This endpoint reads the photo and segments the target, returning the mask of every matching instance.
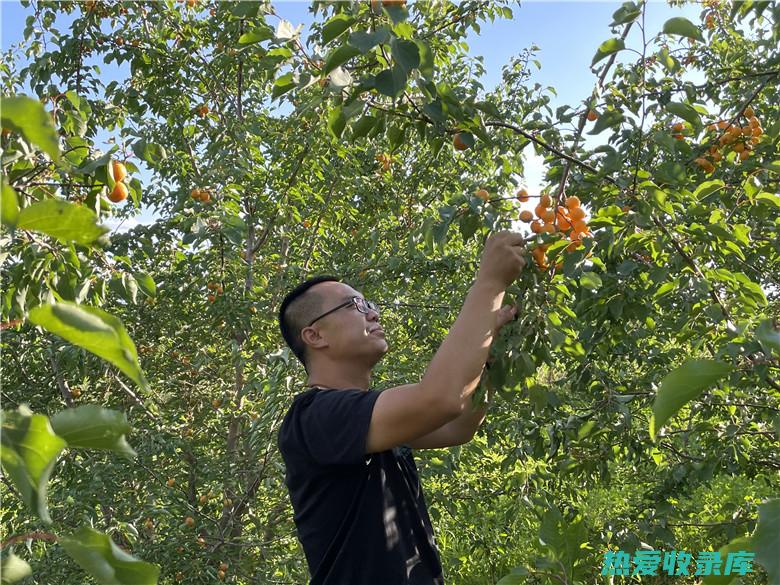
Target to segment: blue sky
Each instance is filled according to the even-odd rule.
[[[533,1],[511,6],[515,17],[511,20],[502,19],[482,24],[480,34],[472,33],[467,40],[472,55],[483,55],[487,73],[482,83],[489,90],[500,80],[502,66],[525,48],[536,44],[540,49],[537,56],[542,65],[540,70],[535,70],[531,82],[554,87],[558,95],[552,102],[552,107],[568,103],[576,108],[590,95],[597,77],[590,69],[591,60],[601,42],[614,36],[609,27],[613,13],[622,2],[591,2],[579,1],[561,2]],[[692,4],[681,7],[670,7],[665,2],[650,1],[646,13],[646,27],[648,40],[661,29],[664,22],[674,16],[685,16],[695,23],[699,23],[701,6]],[[2,47],[5,51],[11,44],[21,41],[25,18],[32,13],[31,8],[24,9],[19,2],[3,0],[0,4],[0,19],[2,23]],[[273,3],[279,17],[289,21],[295,26],[304,23],[304,34],[312,20],[308,2],[286,1]],[[526,151],[528,172],[525,180],[530,189],[537,190],[544,171],[529,147]],[[641,48],[641,32],[635,26],[625,45],[632,47]],[[103,65],[101,69],[107,83],[119,73],[116,68]],[[636,55],[625,52],[625,58],[633,60]]]

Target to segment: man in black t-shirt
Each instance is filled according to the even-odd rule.
[[[333,276],[318,276],[297,286],[284,298],[279,311],[280,329],[285,340],[306,369],[310,388],[296,395],[282,423],[277,440],[286,468],[285,481],[289,491],[297,530],[312,577],[311,585],[444,585],[440,559],[411,449],[440,448],[468,443],[484,419],[487,405],[472,408],[471,397],[479,382],[492,339],[502,326],[516,316],[517,306],[501,306],[505,288],[514,281],[525,265],[522,235],[502,231],[487,240],[478,273],[455,323],[419,382],[378,391],[370,390],[371,370],[389,349],[379,322],[379,308],[352,287]]]

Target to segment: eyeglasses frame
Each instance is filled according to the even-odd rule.
[[[363,301],[368,309],[369,310],[373,310],[379,313],[379,304],[367,300],[361,297],[353,296],[347,301],[312,320],[306,327],[309,327],[318,320],[342,308],[349,306],[350,304],[354,304],[356,309],[363,314],[368,314],[368,311],[362,311],[357,301]],[[367,303],[371,303],[376,308],[372,309]]]

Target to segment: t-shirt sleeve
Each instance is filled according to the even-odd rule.
[[[300,404],[293,418],[291,432],[292,446],[288,440],[288,448],[292,447],[301,450],[317,463],[323,465],[346,464],[363,464],[366,451],[366,441],[374,405],[379,394],[377,391],[366,391],[357,390],[320,390],[312,400]]]

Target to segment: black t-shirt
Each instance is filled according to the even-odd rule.
[[[405,445],[378,453],[366,454],[365,445],[374,404],[380,392],[357,389],[313,389],[297,394],[283,421],[278,436],[278,444],[286,466],[285,482],[290,494],[298,537],[303,547],[312,578],[311,585],[443,585],[442,568],[411,448]]]

